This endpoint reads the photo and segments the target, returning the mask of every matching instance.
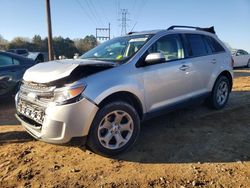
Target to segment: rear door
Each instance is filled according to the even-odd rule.
[[[198,34],[186,34],[186,40],[190,48],[190,57],[192,60],[193,67],[192,72],[192,82],[191,86],[192,90],[192,96],[197,96],[205,94],[209,92],[208,90],[208,86],[211,79],[212,73],[216,70],[220,63],[220,53],[225,51],[222,46],[211,37]]]

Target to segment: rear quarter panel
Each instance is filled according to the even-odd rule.
[[[212,91],[214,84],[219,75],[224,71],[229,71],[233,79],[233,68],[231,64],[231,56],[230,52],[226,51],[227,52],[217,54],[215,55],[217,60],[217,66],[212,75],[211,76],[208,86],[208,91]]]

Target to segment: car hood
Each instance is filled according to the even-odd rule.
[[[109,67],[113,67],[117,65],[117,64],[113,62],[95,61],[97,60],[78,59],[74,60],[72,59],[67,59],[63,60],[59,60],[51,61],[44,63],[40,63],[28,69],[25,73],[23,77],[24,80],[28,82],[43,83],[47,83],[61,79],[69,76],[76,68],[81,67],[84,71],[84,67],[91,67],[92,71],[94,69],[103,70]]]

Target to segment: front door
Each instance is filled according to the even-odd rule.
[[[6,95],[13,92],[16,88],[18,80],[19,82],[20,80],[20,73],[23,72],[23,71],[18,61],[14,61],[11,57],[3,55],[0,55],[0,96]],[[18,76],[19,80],[17,78]]]
[[[146,64],[141,68],[145,70],[143,70],[145,94],[146,106],[148,112],[154,111],[163,107],[166,107],[177,102],[184,100],[188,98],[189,88],[189,78],[190,76],[189,71],[191,68],[192,64],[184,60],[184,51],[182,43],[179,35],[174,34],[170,34],[162,37],[155,42],[148,50],[147,53],[154,53],[161,52],[165,57],[165,61],[161,63],[153,64]]]

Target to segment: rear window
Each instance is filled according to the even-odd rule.
[[[27,50],[17,50],[17,54],[26,54],[27,52]]]
[[[199,56],[207,55],[208,53],[204,42],[201,35],[195,34],[187,34],[186,36],[191,48],[192,54],[192,56],[196,57]]]
[[[214,38],[207,36],[204,37],[204,38],[206,42],[207,42],[211,49],[213,53],[225,52],[223,51],[225,51],[223,47],[222,48],[221,44],[218,43]]]

